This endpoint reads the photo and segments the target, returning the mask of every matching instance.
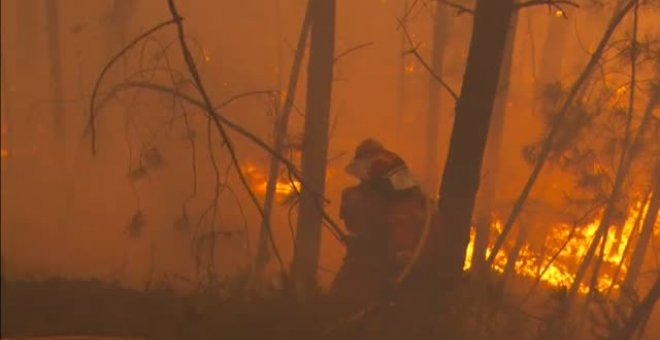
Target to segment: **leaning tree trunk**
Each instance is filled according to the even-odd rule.
[[[293,263],[293,282],[298,299],[304,299],[309,295],[310,289],[316,286],[316,274],[320,253],[321,230],[323,202],[325,183],[328,146],[329,122],[333,74],[333,65],[335,41],[335,0],[310,0],[311,32],[311,41],[308,74],[308,86],[306,100],[306,111],[302,150],[302,172],[304,183],[302,187]]]
[[[562,127],[569,110],[580,91],[595,69],[611,37],[622,20],[633,6],[636,0],[630,0],[622,10],[612,19],[599,43],[599,44],[583,71],[572,86],[566,98],[561,106],[549,132],[542,145],[533,170],[519,195],[505,224],[502,232],[498,237],[487,260],[487,264],[491,266],[505,242],[512,229],[515,222],[522,210],[551,152],[556,137]]]
[[[461,276],[465,259],[475,199],[479,185],[483,157],[491,119],[509,26],[514,9],[514,0],[493,1],[489,0],[479,0],[476,5],[474,16],[474,23],[468,58],[461,93],[456,105],[456,111],[446,164],[440,189],[439,213],[446,227],[446,246],[441,249],[439,258],[440,272],[453,281]]]
[[[630,127],[634,112],[634,98],[636,82],[636,55],[634,48],[631,54],[631,67],[632,65],[629,103],[625,133],[619,164],[615,177],[611,193],[606,206],[598,228],[590,245],[577,272],[570,291],[570,297],[574,296],[577,292],[582,281],[598,247],[604,250],[606,246],[607,238],[606,236],[612,223],[613,216],[616,212],[616,206],[619,202],[623,193],[623,186],[637,153],[632,151],[639,148],[645,135],[646,130],[657,102],[657,95],[653,95],[645,111],[643,118],[634,140],[631,141],[631,137]],[[592,275],[595,281],[598,277],[603,253],[595,264]],[[634,44],[636,44],[637,19],[637,14],[635,11],[635,20],[633,32],[633,36]]]
[[[489,130],[482,173],[483,182],[479,189],[479,199],[476,209],[476,233],[473,258],[475,272],[480,273],[485,267],[485,256],[489,241],[490,231],[492,223],[492,216],[499,177],[500,159],[506,109],[507,105],[511,79],[511,73],[518,18],[517,12],[512,15],[509,31],[506,42],[498,87],[498,91],[495,102]]]
[[[274,135],[275,139],[274,148],[276,154],[279,155],[283,154],[289,119],[293,106],[296,91],[306,43],[309,31],[310,15],[308,5],[301,29],[297,47],[290,75],[286,97],[283,108],[279,112],[279,116],[276,120]],[[269,257],[269,241],[271,229],[272,213],[275,197],[275,192],[279,170],[279,161],[274,154],[271,158],[269,174],[264,203],[264,215],[262,221],[258,245],[257,256],[255,260],[255,277],[260,275],[268,261]]]
[[[647,250],[653,234],[653,232],[658,223],[658,211],[660,208],[660,161],[655,166],[654,187],[651,200],[642,226],[642,230],[637,244],[633,252],[627,274],[623,283],[623,287],[633,288],[641,270]]]
[[[449,8],[440,2],[436,2],[435,12],[433,22],[433,45],[431,66],[433,74],[429,74],[429,93],[426,125],[427,129],[426,134],[427,141],[426,146],[426,169],[425,178],[427,183],[427,187],[431,190],[436,187],[439,174],[439,153],[438,136],[440,117],[440,109],[441,103],[440,99],[442,87],[434,75],[442,77],[443,71],[445,52],[449,35],[450,23]]]

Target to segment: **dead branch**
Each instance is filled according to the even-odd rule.
[[[458,10],[457,13],[459,15],[466,13],[473,15],[474,15],[474,9],[469,8],[465,6],[458,4],[448,0],[435,0],[450,7],[454,8]]]
[[[458,96],[456,92],[438,75],[434,71],[417,51],[418,45],[419,44],[415,45],[404,23],[397,17],[397,20],[407,39],[412,48],[409,50],[403,52],[403,55],[409,54],[413,54],[417,58],[427,71],[431,74],[433,78],[437,80],[447,91],[451,95],[455,102],[458,101]]]
[[[235,122],[227,118],[214,109],[211,109],[218,121],[244,137],[265,151],[272,155],[285,165],[288,171],[293,175],[295,179],[304,184],[304,180],[300,171],[290,160],[278,153],[271,147],[261,139],[246,129]],[[136,81],[134,82],[127,82],[116,85],[108,94],[110,96],[122,91],[139,88],[151,90],[155,92],[163,93],[177,96],[184,101],[201,109],[206,109],[203,102],[177,90],[163,85],[147,82]],[[336,231],[341,231],[336,222],[324,211],[323,216],[327,223]],[[322,197],[326,202],[328,199]],[[342,238],[340,241],[344,242]]]
[[[529,1],[522,2],[514,6],[518,9],[535,6],[540,5],[546,5],[550,7],[553,7],[561,11],[563,16],[565,17],[565,12],[561,5],[566,5],[578,8],[581,6],[573,1],[561,0],[527,0]]]
[[[92,152],[94,156],[96,153],[96,141],[95,118],[94,112],[95,110],[95,101],[100,85],[106,74],[110,69],[118,60],[138,43],[159,30],[167,26],[176,22],[176,20],[181,20],[175,18],[157,25],[141,34],[114,56],[105,66],[101,72],[94,86],[90,103],[90,111],[88,124],[91,129],[92,137]]]
[[[340,59],[346,56],[351,53],[363,48],[368,47],[374,44],[374,42],[367,42],[355,46],[350,48],[343,52],[337,55],[333,60],[335,63]]]

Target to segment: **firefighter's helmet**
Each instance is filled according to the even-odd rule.
[[[393,152],[388,150],[378,141],[369,137],[358,145],[353,159],[346,168],[347,173],[362,180],[381,179],[388,179],[395,190],[402,190],[414,187],[418,185],[409,170],[405,162],[400,156]]]

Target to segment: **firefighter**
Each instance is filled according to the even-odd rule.
[[[331,287],[331,295],[344,313],[349,313],[359,309],[372,302],[384,298],[394,280],[409,263],[419,241],[424,222],[426,204],[427,200],[403,159],[395,153],[388,150],[379,142],[373,139],[366,139],[356,147],[354,158],[346,168],[348,174],[360,180],[359,184],[345,189],[341,198],[340,216],[351,236],[344,262]]]

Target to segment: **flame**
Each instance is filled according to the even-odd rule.
[[[561,18],[565,16],[565,14],[563,10],[559,9],[560,10],[556,10],[555,15],[556,17]]]
[[[242,172],[248,177],[251,182],[251,186],[256,195],[264,198],[267,190],[268,180],[267,176],[254,165],[249,164],[244,166],[243,167]],[[275,194],[277,202],[282,202],[293,195],[297,194],[301,189],[301,183],[296,180],[283,180],[278,178],[275,187]]]
[[[533,279],[537,279],[541,273],[545,269],[540,281],[556,287],[566,287],[571,285],[575,278],[575,272],[586,254],[593,238],[600,225],[600,219],[597,218],[585,226],[577,227],[571,239],[566,244],[566,240],[569,236],[573,227],[569,223],[564,223],[554,226],[545,243],[545,250],[542,254],[527,244],[522,247],[516,260],[514,267],[515,273],[519,276]],[[613,226],[608,230],[601,271],[596,283],[596,288],[600,291],[606,290],[623,278],[628,270],[626,261],[622,261],[628,240],[636,235],[632,235],[639,214],[645,214],[648,209],[648,205],[644,206],[641,199],[630,210],[626,220],[620,232]],[[497,256],[492,266],[494,271],[503,273],[508,260],[507,249],[503,248]],[[468,270],[472,267],[475,235],[475,228],[473,227],[470,233],[470,239],[467,249],[464,270]],[[498,234],[502,231],[502,222],[495,219],[492,229]],[[579,288],[579,293],[588,293],[589,285],[583,283]],[[613,274],[621,262],[621,267],[617,282],[614,281]],[[560,251],[555,260],[551,262],[552,258],[561,248],[565,242],[566,246]],[[486,257],[490,254],[493,244],[486,250]]]

